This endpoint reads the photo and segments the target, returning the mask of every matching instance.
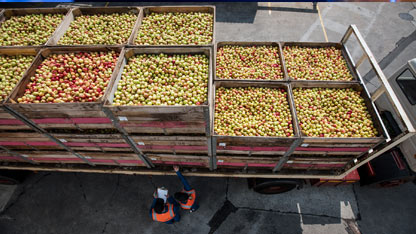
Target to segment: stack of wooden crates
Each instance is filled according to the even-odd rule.
[[[4,129],[0,140],[2,161],[23,161],[33,163],[88,163],[92,165],[144,166],[151,167],[177,164],[187,167],[209,167],[211,152],[210,123],[209,107],[211,100],[212,70],[214,36],[211,43],[199,46],[193,45],[159,45],[150,46],[134,44],[143,18],[151,12],[198,12],[211,13],[215,23],[215,8],[210,6],[192,6],[188,7],[125,7],[50,9],[9,9],[2,13],[4,20],[13,15],[20,15],[46,13],[56,13],[65,14],[65,17],[46,44],[32,47],[4,47],[2,53],[9,54],[18,52],[37,55],[32,64],[2,107],[0,115],[0,129]],[[112,102],[124,67],[131,56],[144,53],[149,54],[204,54],[209,58],[210,64],[208,82],[208,100],[200,106],[114,106]],[[79,103],[47,103],[22,104],[15,101],[23,95],[27,85],[39,64],[50,55],[93,51],[114,51],[120,54],[118,61],[104,95],[97,102]],[[117,45],[59,45],[59,40],[65,33],[74,19],[80,15],[123,13],[129,12],[138,16],[127,43]]]
[[[206,170],[252,170],[273,172],[286,171],[313,173],[314,170],[329,170],[345,168],[348,163],[383,141],[381,122],[355,69],[343,45],[339,43],[260,42],[215,42],[215,6],[183,6],[179,7],[128,7],[82,8],[6,9],[0,13],[0,24],[11,16],[44,13],[58,13],[66,16],[45,44],[34,46],[0,46],[0,55],[36,55],[31,66],[11,93],[0,105],[0,162],[49,163],[87,163],[92,165],[135,166],[163,169],[169,168],[173,165]],[[209,59],[208,90],[206,102],[200,105],[180,106],[157,106],[113,105],[114,97],[125,66],[130,58],[138,54],[161,54],[205,54]],[[73,103],[41,103],[25,104],[17,103],[17,99],[24,94],[26,87],[38,66],[46,58],[52,54],[60,54],[82,52],[107,52],[114,51],[118,53],[119,57],[109,83],[103,96],[95,102]],[[284,89],[287,93],[294,133],[292,137],[254,137],[218,135],[214,130],[215,90],[221,87],[264,87]],[[352,88],[360,90],[380,136],[371,138],[344,138],[310,137],[305,136],[299,127],[292,90],[298,87],[315,87]],[[159,13],[168,12],[201,12],[213,14],[213,37],[210,43],[202,45],[136,45],[135,40],[140,32],[142,19],[153,12]],[[283,80],[225,80],[216,76],[216,51],[225,45],[250,46],[273,46],[278,48],[283,75]],[[354,80],[349,82],[331,81],[298,81],[288,75],[282,50],[286,46],[319,47],[333,46],[342,50]],[[108,14],[113,13],[131,13],[138,16],[127,41],[123,44],[111,45],[59,45],[59,41],[76,18],[81,15]]]

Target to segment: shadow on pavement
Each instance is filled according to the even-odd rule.
[[[311,13],[317,13],[316,6],[311,4],[312,9],[302,8],[280,7],[275,7],[259,6],[257,2],[232,2],[228,3],[222,2],[155,2],[109,2],[108,4],[104,2],[75,2],[73,3],[0,3],[0,6],[7,8],[38,7],[56,7],[57,5],[64,6],[70,6],[74,7],[79,6],[83,7],[88,6],[104,7],[105,6],[170,6],[175,5],[179,6],[184,5],[216,5],[216,22],[241,23],[253,23],[258,10],[286,11],[290,12]]]

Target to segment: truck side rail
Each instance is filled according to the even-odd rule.
[[[404,109],[386,77],[369,48],[363,37],[355,25],[351,25],[341,40],[341,43],[344,44],[346,50],[355,68],[362,83],[365,88],[364,82],[358,71],[358,67],[367,59],[381,84],[373,93],[369,93],[373,106],[375,102],[381,95],[385,94],[389,102],[393,107],[394,110],[402,123],[404,127],[404,131],[399,135],[392,139],[386,130],[383,123],[383,127],[386,137],[386,143],[375,149],[371,149],[359,158],[347,164],[347,166],[343,168],[343,173],[335,177],[340,178],[344,178],[347,174],[396,146],[407,139],[416,134],[415,127]],[[354,62],[346,46],[346,44],[351,37],[351,35],[354,35],[358,42],[363,52],[362,56],[358,60],[357,62]]]

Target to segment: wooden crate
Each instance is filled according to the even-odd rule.
[[[131,44],[133,40],[133,36],[136,35],[137,31],[139,27],[139,18],[143,13],[139,7],[82,7],[77,8],[73,8],[68,14],[59,30],[55,34],[51,39],[48,45],[55,46],[55,45],[69,47],[72,45],[59,45],[59,41],[65,34],[69,28],[71,23],[75,20],[76,17],[83,15],[105,14],[122,13],[133,13],[137,15],[136,21],[132,29],[131,28],[131,33],[128,39],[125,43],[116,46],[123,46],[127,44]],[[92,46],[112,46],[110,45],[89,45]]]
[[[121,135],[116,129],[113,133],[86,133],[82,131],[68,132],[68,133],[57,131],[50,131],[50,134],[54,137],[58,139],[73,150],[77,152],[80,151],[91,151],[106,152],[110,153],[115,152],[133,152],[129,144],[125,142],[125,141]]]
[[[174,47],[187,46],[194,47],[207,46],[214,47],[215,41],[215,29],[216,13],[215,6],[150,6],[148,7],[143,7],[142,9],[143,13],[139,17],[138,30],[133,33],[133,39],[129,45],[142,46],[150,46],[148,45],[139,45],[135,44],[135,42],[137,35],[140,30],[141,25],[144,17],[148,15],[153,12],[157,13],[178,12],[183,13],[200,12],[205,13],[209,13],[213,14],[213,33],[212,42],[208,44],[200,45],[153,45],[160,47]]]
[[[222,168],[236,168],[243,169],[241,168],[252,169],[258,169],[256,168],[265,169],[271,171],[279,161],[282,158],[279,156],[256,156],[250,157],[246,156],[226,155],[219,155],[215,158],[217,159],[216,164],[217,164],[217,168],[221,169]]]
[[[283,170],[305,170],[309,171],[318,170],[337,170],[345,166],[348,162],[354,158],[354,156],[347,155],[345,156],[329,155],[325,157],[317,157],[314,155],[294,155],[296,154],[290,156],[290,158],[283,166]]]
[[[30,127],[25,125],[24,123],[17,119],[3,108],[3,104],[7,99],[7,97],[5,101],[4,99],[0,104],[0,131],[7,130],[25,129],[24,130],[30,129]],[[4,55],[7,56],[21,55],[36,56],[39,50],[40,49],[38,49],[34,47],[29,47],[7,48],[1,48],[0,46],[0,56]],[[23,74],[22,78],[26,75],[27,71],[25,71],[24,76]],[[15,90],[19,83],[18,82],[16,86]],[[13,93],[13,90],[10,92]]]
[[[358,82],[359,80],[357,72],[352,64],[351,58],[348,55],[346,51],[345,47],[342,43],[326,42],[282,42],[281,46],[282,50],[283,61],[285,61],[285,59],[283,51],[284,47],[288,46],[289,47],[296,46],[300,47],[319,48],[335,47],[337,49],[341,50],[342,54],[343,57],[347,64],[347,66],[354,80],[350,81],[339,81],[333,80],[329,81],[325,80],[324,81],[318,80],[295,80],[294,78],[290,77],[289,73],[287,71],[287,67],[285,64],[285,70],[290,81],[315,83],[319,84],[324,85],[328,83],[337,83],[354,82]]]
[[[124,130],[130,134],[148,134],[173,135],[178,134],[205,135],[209,135],[209,108],[211,100],[212,73],[211,54],[211,49],[206,47],[196,48],[190,48],[132,48],[126,49],[124,58],[121,65],[120,71],[112,87],[112,89],[105,97],[105,103],[104,107],[109,109],[115,117],[119,119]],[[112,105],[114,97],[118,84],[121,79],[123,69],[129,58],[137,54],[160,54],[158,53],[171,54],[204,54],[208,56],[210,63],[209,67],[208,88],[208,94],[206,103],[198,106],[151,106],[116,106]]]
[[[83,161],[71,153],[67,151],[51,150],[46,151],[28,150],[16,150],[13,152],[15,152],[23,156],[32,161],[40,163],[73,163],[75,162],[80,163],[84,163]]]
[[[365,138],[349,137],[345,138],[329,137],[309,137],[300,132],[302,140],[302,144],[294,150],[294,154],[305,155],[309,155],[312,157],[326,157],[340,155],[348,155],[355,158],[381,143],[385,140],[383,134],[384,132],[381,124],[381,120],[367,93],[360,84],[349,82],[326,83],[325,85],[315,82],[292,82],[292,87],[293,89],[301,87],[306,88],[312,88],[316,87],[325,88],[352,88],[361,92],[361,96],[364,100],[375,127],[380,135],[377,137]],[[298,118],[297,122],[299,122]]]
[[[63,148],[54,142],[44,135],[40,133],[34,131],[28,130],[24,131],[20,130],[21,131],[4,131],[0,132],[0,145],[10,150],[63,150]]]
[[[223,42],[218,42],[216,43],[214,52],[215,54],[215,60],[213,64],[214,66],[214,81],[242,81],[259,82],[263,82],[267,81],[272,82],[281,82],[288,81],[289,79],[286,69],[284,60],[283,56],[282,47],[280,43],[278,42],[245,42],[229,41],[225,41]],[[254,80],[240,79],[242,80],[236,79],[222,79],[221,77],[217,77],[216,69],[216,65],[217,53],[218,49],[223,47],[227,45],[236,46],[250,47],[251,46],[269,46],[278,47],[280,63],[282,68],[283,78],[282,80]]]
[[[180,165],[183,167],[197,167],[208,168],[209,164],[209,157],[205,156],[185,155],[159,154],[147,153],[146,155],[152,162],[156,167],[163,166],[167,166]],[[82,155],[86,156],[87,159],[92,162],[95,163],[99,162],[104,163],[107,161],[109,163],[115,163],[122,166],[145,166],[142,161],[137,159],[137,157],[134,153],[122,152],[103,153],[97,152],[82,152]]]
[[[214,89],[213,100],[215,100],[215,89],[221,87],[257,87],[278,88],[282,88],[286,90],[288,94],[288,102],[292,117],[292,122],[294,133],[294,137],[268,137],[246,136],[229,136],[219,135],[214,132],[214,127],[212,127],[211,132],[213,140],[213,153],[218,156],[221,155],[244,155],[248,156],[255,155],[262,155],[279,156],[284,155],[289,148],[299,137],[299,133],[293,101],[290,84],[265,82],[240,82],[226,81],[216,81]],[[214,117],[215,111],[212,107],[212,123],[214,123]],[[216,106],[214,102],[212,106]]]
[[[5,150],[1,148],[0,149],[0,162],[20,162],[24,160],[11,154]]]
[[[167,165],[168,166],[179,165],[182,167],[190,167],[207,168],[209,167],[209,163],[210,157],[204,156],[196,156],[192,154],[184,155],[163,154],[159,154],[147,153],[146,155],[152,162],[156,167],[161,166]]]
[[[110,88],[116,77],[120,66],[121,58],[117,63],[115,67],[110,81],[103,96],[95,102],[63,103],[32,103],[28,104],[24,103],[17,103],[16,100],[24,94],[27,85],[34,74],[39,64],[50,54],[58,54],[84,52],[116,51],[120,53],[120,59],[123,55],[123,50],[119,47],[74,47],[66,48],[46,48],[41,50],[30,69],[6,101],[5,105],[36,123],[40,127],[44,129],[53,129],[57,128],[72,129],[76,129],[80,130],[85,129],[108,129],[113,128],[112,122],[107,117],[102,110],[104,95],[111,90]]]
[[[21,16],[33,14],[63,14],[64,16],[63,20],[62,21],[51,35],[46,43],[41,45],[33,46],[38,48],[52,44],[52,39],[58,32],[62,30],[63,24],[67,16],[69,15],[70,9],[66,8],[17,8],[13,9],[4,9],[3,12],[0,12],[0,25],[1,27],[1,23],[13,16]],[[7,48],[24,47],[26,46],[0,46],[0,48]]]
[[[146,154],[149,153],[158,154],[182,154],[203,155],[207,156],[209,152],[209,148],[211,147],[210,141],[210,137],[202,136],[171,136],[149,135],[131,135],[131,137],[141,151]]]

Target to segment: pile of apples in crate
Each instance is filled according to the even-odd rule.
[[[134,57],[130,58],[128,63],[124,68],[121,80],[118,85],[114,100],[114,105],[200,105],[205,103],[207,99],[208,77],[209,60],[207,56],[198,54],[194,55],[188,55],[184,54],[178,55],[169,55],[163,54],[141,54]]]
[[[64,18],[64,14],[28,14],[30,15],[18,16],[13,16],[9,19],[1,23],[0,28],[0,46],[25,46],[38,45],[45,44],[51,36],[54,31]]]
[[[214,130],[217,135],[245,136],[293,137],[293,117],[291,113],[287,91],[282,88],[254,87],[230,88],[221,87],[216,90],[215,103]],[[349,88],[294,88],[292,92],[295,109],[302,134],[311,137],[374,137],[378,134],[364,101],[359,92]],[[283,71],[279,61],[279,54],[278,47],[262,46],[235,46],[227,45],[217,49],[216,66],[217,79],[256,80],[283,80]],[[316,80],[349,81],[353,80],[353,76],[349,70],[340,50],[333,47],[313,48],[294,46],[287,46],[282,50],[289,77],[295,80]]]
[[[72,102],[93,102],[102,96],[109,82],[118,58],[118,53],[114,52],[92,52],[90,53],[83,52],[79,53],[59,54],[52,54],[41,63],[37,68],[34,76],[30,78],[31,80],[27,86],[24,95],[16,100],[20,103],[49,103]]]

